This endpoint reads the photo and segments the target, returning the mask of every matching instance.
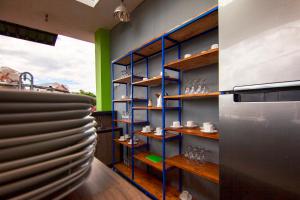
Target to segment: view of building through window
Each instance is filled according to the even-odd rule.
[[[24,72],[30,72],[34,77],[34,84],[36,85],[47,86],[55,84],[60,84],[65,86],[72,92],[78,92],[82,90],[89,92],[95,93],[95,49],[94,44],[60,35],[59,34],[55,46],[51,46],[5,36],[0,36],[0,67],[8,67],[21,73]]]

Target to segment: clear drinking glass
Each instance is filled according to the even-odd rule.
[[[197,87],[195,93],[196,94],[200,94],[202,91],[202,79],[198,79],[197,83]]]
[[[199,148],[197,159],[197,162],[201,164],[205,163],[206,155],[205,157],[206,152],[205,148]]]
[[[123,111],[122,114],[122,119],[129,119],[130,113],[130,112]]]
[[[201,93],[204,94],[208,93],[208,89],[206,81],[206,79],[203,79],[202,86],[202,88]]]
[[[124,71],[126,71],[125,75],[128,76],[129,76],[131,72],[129,68],[128,68]]]
[[[190,86],[189,88],[190,81],[188,81],[190,80],[186,81],[184,85],[185,85],[185,92],[183,93],[188,94],[190,93]]]
[[[121,78],[125,77],[126,75],[126,70],[122,70],[121,73]]]
[[[190,146],[186,146],[188,147],[186,148],[184,156],[189,159],[190,154],[192,151],[192,146],[188,145]]]
[[[196,84],[197,80],[193,80],[191,83],[191,87],[189,93],[190,94],[194,94],[196,90],[195,87],[196,89]]]

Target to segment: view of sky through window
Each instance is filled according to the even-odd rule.
[[[76,92],[81,89],[95,93],[95,51],[94,44],[87,42],[59,35],[55,46],[51,46],[5,36],[0,36],[0,67],[4,66],[12,68],[20,72],[29,72],[33,74],[35,82],[33,83],[36,85],[57,82],[68,86],[69,90]]]

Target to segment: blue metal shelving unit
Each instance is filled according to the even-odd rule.
[[[126,111],[131,110],[130,124],[126,123],[126,133],[130,133],[133,142],[135,125],[134,114],[134,88],[140,85],[133,85],[134,81],[134,64],[138,62],[145,61],[146,65],[146,77],[149,78],[149,58],[157,54],[161,54],[161,70],[162,74],[161,87],[161,91],[163,100],[162,107],[162,127],[163,131],[162,142],[162,164],[163,168],[162,173],[162,199],[166,200],[166,179],[167,173],[165,160],[166,160],[166,138],[165,124],[166,118],[166,106],[164,98],[166,87],[165,81],[169,79],[165,77],[165,58],[166,50],[170,48],[177,48],[177,59],[181,59],[181,44],[198,36],[209,32],[216,29],[216,27],[210,28],[188,38],[180,40],[172,38],[172,35],[177,32],[188,28],[192,25],[207,17],[209,17],[218,11],[218,6],[216,6],[211,9],[201,14],[195,18],[158,37],[138,48],[131,51],[125,55],[113,61],[111,65],[112,93],[112,110],[115,111],[115,99],[114,82],[115,78],[114,76],[116,64],[126,68],[130,67],[131,76],[130,79],[130,83],[126,83],[126,94],[128,97],[129,91],[129,85],[130,87],[130,97],[131,101],[126,102]],[[135,152],[134,143],[131,143],[131,178],[122,175],[140,189],[146,194],[153,199],[158,199],[150,193],[144,188],[135,182],[134,157]],[[146,55],[141,53],[144,49],[149,48],[155,44],[160,44],[161,48]],[[181,95],[181,71],[179,70],[171,69],[178,73],[177,79],[178,95]],[[181,115],[181,110],[182,104],[181,100],[178,100],[178,121],[182,122]],[[178,144],[179,148],[178,153],[182,154],[182,136],[180,132],[178,139],[179,140]],[[116,163],[115,158],[115,144],[113,139],[112,143],[113,159],[113,167]],[[179,174],[179,186],[178,190],[182,191],[182,173],[180,169]],[[149,87],[141,86],[146,88],[146,102],[149,102]],[[149,111],[146,109],[146,122],[149,123]],[[115,124],[113,121],[112,128],[112,138],[115,138],[114,130]],[[149,150],[150,146],[148,136],[147,139],[147,149]],[[115,119],[114,112],[113,112],[113,119]]]

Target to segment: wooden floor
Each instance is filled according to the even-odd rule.
[[[92,166],[92,170],[88,178],[84,184],[75,191],[68,195],[64,200],[134,200],[148,200],[149,198],[136,188],[125,180],[120,176],[98,160],[94,159]]]

